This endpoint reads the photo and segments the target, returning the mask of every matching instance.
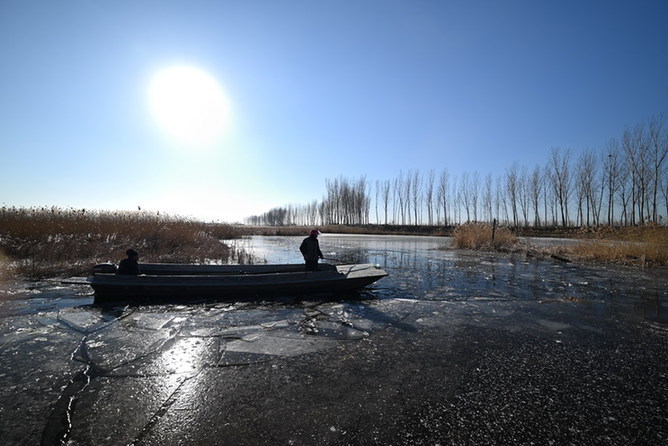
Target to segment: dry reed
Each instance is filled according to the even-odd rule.
[[[11,264],[10,260],[0,248],[0,281],[4,281],[10,279],[10,266]]]
[[[494,230],[494,240],[492,240],[493,234],[493,225],[486,223],[467,223],[457,227],[454,231],[453,237],[451,243],[453,247],[460,249],[487,250],[508,250],[514,247],[517,242],[517,238],[508,228],[498,227]]]
[[[584,241],[574,246],[572,250],[573,255],[583,259],[609,263],[632,264],[641,266],[662,265],[668,264],[668,228],[655,225],[647,225],[649,226],[622,228],[603,228],[596,234],[596,238]]]
[[[126,249],[132,247],[141,253],[141,261],[154,262],[217,262],[228,263],[232,261],[249,260],[249,256],[239,248],[222,243],[221,240],[240,237],[238,230],[229,225],[197,222],[189,219],[141,212],[104,212],[56,208],[29,208],[1,207],[0,212],[0,252],[4,252],[4,258],[0,255],[0,273],[34,277],[42,277],[64,274],[78,274],[87,272],[92,264],[111,261],[116,262],[123,258]]]

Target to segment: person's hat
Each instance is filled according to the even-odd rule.
[[[138,252],[133,249],[129,249],[126,251],[126,255],[129,257],[138,256],[139,254]]]
[[[311,236],[315,236],[320,235],[320,231],[319,231],[315,229],[314,229],[312,230],[311,230],[310,234]]]

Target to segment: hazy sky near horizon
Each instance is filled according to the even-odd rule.
[[[111,210],[147,210],[231,222],[287,204],[304,204],[324,198],[326,179],[366,177],[368,183],[397,177],[401,171],[449,171],[452,176],[470,173],[501,175],[515,162],[528,168],[546,163],[552,147],[570,148],[574,152],[600,149],[625,130],[668,111],[668,0],[610,0],[406,1],[376,0],[308,1],[113,1],[81,0],[61,1],[4,0],[0,2],[0,52],[2,71],[0,86],[0,206],[53,206]]]

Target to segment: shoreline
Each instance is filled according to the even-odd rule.
[[[233,225],[231,226],[244,235],[307,235],[310,230],[315,228],[324,233],[331,232],[345,234],[387,235],[403,235],[452,237],[457,228],[470,224],[491,226],[491,223],[479,222],[454,225],[398,225],[394,224],[336,225],[317,225],[313,226],[305,225],[280,226]],[[627,227],[623,226],[588,226],[574,227],[548,226],[542,227],[497,225],[497,228],[505,228],[518,237],[526,237],[560,239],[595,239],[603,237],[615,239],[624,239],[635,233],[644,231],[649,228],[668,234],[668,227],[655,225]]]
[[[118,262],[130,246],[141,253],[140,261],[170,263],[204,263],[213,261],[244,264],[256,262],[252,255],[228,240],[240,239],[246,236],[306,236],[313,226],[256,226],[198,222],[140,213],[128,214],[94,214],[78,212],[35,210],[31,212],[6,213],[0,223],[0,280],[15,278],[36,279],[88,274],[91,265],[108,262]],[[469,249],[477,251],[523,254],[528,258],[539,258],[551,257],[575,263],[629,265],[637,267],[657,267],[668,265],[668,227],[653,225],[638,227],[496,227],[497,235],[501,232],[508,236],[506,240],[492,244],[487,239],[492,232],[492,225],[484,223],[473,223],[461,225],[332,225],[316,226],[322,233],[451,237],[468,228],[475,228],[478,233],[471,241],[444,249]],[[553,240],[549,247],[534,246],[521,240],[528,237]]]

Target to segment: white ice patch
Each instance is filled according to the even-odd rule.
[[[246,339],[240,340],[234,340],[226,343],[225,350],[227,352],[249,353],[261,355],[292,357],[325,349],[331,348],[337,345],[337,341],[323,340],[325,339],[303,336],[302,338],[290,337],[279,337],[265,333],[261,333],[250,342]]]

